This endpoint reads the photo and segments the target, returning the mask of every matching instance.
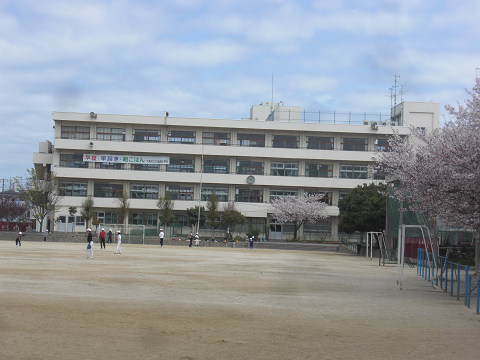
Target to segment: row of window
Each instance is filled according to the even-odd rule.
[[[150,228],[155,227],[155,232],[159,224],[158,217],[158,213],[154,212],[130,212],[128,219],[128,223],[132,225],[143,225]],[[303,231],[304,234],[326,233],[327,234],[331,233],[331,218],[322,219],[315,223],[305,223]],[[118,224],[119,215],[114,211],[107,211],[103,212],[98,212],[94,215],[101,224]],[[241,231],[241,224],[236,230],[239,232],[243,232],[253,228],[260,229],[265,228],[264,219],[254,218],[247,218],[247,223]],[[269,226],[270,233],[275,232],[294,233],[294,224],[277,224],[273,221]],[[72,224],[73,222],[77,226],[85,226],[85,219],[81,216],[58,216],[58,222]],[[184,214],[174,214],[175,218],[171,226],[176,227],[187,227],[191,226],[188,216]],[[208,220],[201,228],[205,229],[209,228]],[[219,229],[226,229],[226,226],[220,222]]]
[[[299,162],[293,162],[271,161],[269,175],[274,176],[299,176]],[[237,160],[235,173],[243,175],[265,175],[265,166],[264,162],[245,160]],[[362,179],[367,179],[368,171],[368,165],[350,164],[341,164],[339,171],[339,178]],[[312,163],[305,163],[305,177],[333,178],[333,164]],[[170,157],[170,163],[166,167],[166,172],[178,172],[195,173],[194,159],[190,158],[184,158]],[[230,174],[230,161],[227,159],[204,159],[203,173]],[[60,167],[88,168],[88,162],[83,161],[83,154],[60,154]],[[125,170],[128,164],[104,162],[105,163],[95,163],[95,168],[102,169],[108,169]],[[160,164],[131,164],[129,169],[145,171],[160,171]]]
[[[120,128],[97,127],[96,132],[96,139],[106,141],[125,141],[126,129]],[[62,125],[61,136],[62,139],[82,139],[86,140],[90,139],[90,127],[86,126],[70,126]],[[178,144],[196,144],[196,131],[185,131],[173,130],[167,132],[167,142]],[[265,134],[245,133],[237,133],[237,145],[248,147],[265,147]],[[231,145],[231,134],[223,132],[202,132],[202,144],[211,145]],[[306,149],[334,150],[334,138],[326,136],[307,136]],[[133,142],[161,142],[161,134],[160,130],[148,129],[134,129],[133,136]],[[341,149],[347,151],[368,151],[368,138],[349,138],[345,137],[341,139]],[[273,135],[271,147],[276,148],[299,148],[299,136],[293,135]],[[378,139],[375,141],[377,150],[387,150],[388,146],[388,139]]]
[[[159,185],[155,184],[130,184],[129,195],[130,199],[159,199]],[[101,183],[94,183],[94,197],[109,198],[116,198],[123,194],[124,189],[122,184]],[[189,185],[178,185],[166,184],[165,191],[172,200],[194,200],[194,187]],[[87,182],[68,182],[64,181],[59,183],[59,194],[62,196],[72,196],[87,197]],[[245,202],[264,203],[263,189],[241,188],[235,189],[235,201],[240,202]],[[207,185],[202,187],[201,196],[201,201],[208,201],[214,192],[220,202],[229,202],[229,194],[228,187],[222,186],[211,186]],[[298,196],[298,190],[292,189],[272,189],[270,192],[270,201],[286,196]],[[323,201],[330,205],[332,204],[332,196],[331,192],[327,192],[324,196]],[[311,194],[319,192],[312,190],[307,192]]]

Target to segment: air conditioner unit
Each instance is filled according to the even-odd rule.
[[[386,126],[388,124],[384,121],[382,122],[381,123],[382,126]]]
[[[93,112],[90,112],[90,118],[95,119],[97,118],[97,114]]]
[[[378,128],[378,123],[376,122],[371,122],[371,127],[373,130],[377,130]]]
[[[397,126],[397,122],[395,121],[391,121],[390,125],[391,123],[391,126]]]
[[[363,121],[363,125],[369,125],[369,122],[367,121]]]

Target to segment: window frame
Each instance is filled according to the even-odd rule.
[[[298,149],[299,147],[299,137],[296,135],[274,134],[272,138],[272,147],[275,148],[279,148]]]
[[[309,163],[305,163],[305,176],[307,177],[320,178],[333,178],[333,165],[331,164]],[[311,167],[316,167],[312,169]]]
[[[263,189],[259,189],[242,187],[237,187],[235,191],[235,201],[237,202],[258,203],[263,203]],[[256,198],[259,201],[249,201]],[[248,201],[244,201],[243,199],[247,199]]]
[[[126,132],[124,128],[102,127],[98,127],[96,130],[96,139],[100,141],[125,141],[125,136]]]
[[[61,167],[74,168],[88,168],[88,162],[83,161],[83,154],[81,154],[62,153],[60,154],[59,163],[60,168]]]
[[[213,145],[226,146],[231,145],[231,134],[228,132],[225,133],[221,132],[203,132],[202,135],[202,144],[209,145]]]
[[[165,193],[168,194],[171,200],[186,201],[190,201],[194,200],[194,190],[193,186],[189,186],[173,185],[167,184],[165,187]]]
[[[62,123],[61,128],[61,139],[87,140],[91,139],[90,138],[90,127],[88,126],[65,125],[64,125]],[[72,134],[72,137],[67,135]],[[71,128],[72,129],[67,129],[67,128]]]
[[[366,138],[343,138],[342,136],[341,140],[342,150],[345,151],[367,151],[368,149],[368,139]]]
[[[270,175],[273,176],[295,177],[298,177],[299,173],[299,163],[297,162],[279,161],[274,161],[272,160],[270,164]],[[291,167],[288,167],[288,165],[293,165],[297,166],[295,168]],[[277,166],[275,165],[280,165],[281,163],[282,167]]]
[[[113,183],[94,182],[94,197],[103,198],[117,198],[123,194],[123,184]]]
[[[159,143],[161,140],[161,131],[157,129],[134,129],[133,138],[133,142],[140,142],[155,143]]]
[[[147,199],[158,200],[159,196],[159,188],[158,184],[142,184],[132,183],[130,184],[129,193],[129,197],[132,199]]]
[[[307,136],[307,149],[329,150],[334,150],[334,137],[322,136]]]
[[[264,175],[265,167],[264,162],[259,161],[245,160],[237,160],[236,163],[236,174],[245,175]]]
[[[86,197],[88,193],[88,183],[86,182],[68,181],[61,181],[58,185],[58,191],[60,196],[77,197]]]
[[[237,143],[239,146],[246,147],[265,147],[265,134],[245,133],[237,133]]]
[[[368,177],[368,165],[352,164],[340,164],[340,169],[339,176],[340,178],[349,179],[367,179]],[[352,169],[345,169],[345,167],[349,167]],[[351,174],[351,176],[347,175]],[[362,175],[365,174],[365,176]]]
[[[197,132],[193,131],[173,130],[169,130],[167,134],[167,142],[173,144],[195,144],[196,140],[196,133]]]

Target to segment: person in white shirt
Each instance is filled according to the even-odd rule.
[[[196,233],[195,238],[195,247],[198,247],[199,245],[199,237],[198,233]]]
[[[86,231],[87,233],[87,243],[86,254],[87,258],[93,258],[93,240],[91,230],[89,227]]]
[[[121,232],[122,231],[118,230],[116,235],[117,245],[116,249],[115,254],[121,254]]]
[[[163,229],[160,229],[159,238],[161,248],[162,247],[163,247],[164,234]]]

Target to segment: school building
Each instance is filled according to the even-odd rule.
[[[388,147],[387,138],[395,131],[404,136],[409,136],[411,126],[424,128],[429,131],[439,127],[439,103],[403,102],[392,109],[390,114],[366,114],[307,112],[298,107],[266,102],[251,107],[249,118],[238,119],[188,118],[168,115],[151,116],[64,112],[53,112],[54,130],[54,143],[47,141],[39,144],[39,152],[33,155],[34,166],[43,171],[53,171],[58,180],[59,193],[62,197],[54,215],[50,220],[50,229],[56,231],[84,231],[86,224],[80,213],[81,204],[87,196],[94,200],[95,221],[101,224],[119,224],[118,195],[126,192],[129,198],[129,209],[123,225],[144,225],[147,234],[158,234],[159,227],[157,200],[167,194],[174,202],[175,221],[168,230],[167,236],[183,236],[192,230],[185,210],[200,205],[205,207],[210,196],[214,191],[220,201],[220,209],[229,204],[246,216],[248,222],[232,230],[241,234],[253,228],[260,230],[260,237],[272,240],[287,240],[293,236],[293,225],[276,223],[272,215],[271,201],[278,197],[311,193],[323,193],[328,207],[328,218],[313,224],[304,224],[299,233],[300,239],[336,241],[338,237],[338,201],[353,188],[364,183],[377,182],[384,180],[374,175],[369,166],[375,151]],[[221,224],[214,236],[221,238],[227,229]],[[206,223],[200,231],[206,237],[210,232]],[[78,211],[72,216],[68,211],[73,205]]]

